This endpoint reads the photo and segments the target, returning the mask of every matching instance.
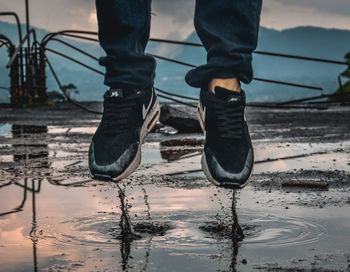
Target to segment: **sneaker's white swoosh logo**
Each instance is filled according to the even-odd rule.
[[[203,107],[203,121],[205,124],[206,111],[206,107]]]
[[[153,98],[153,89],[152,91],[152,95],[148,106],[146,110],[145,104],[143,104],[142,113],[143,118],[144,120],[152,104]]]

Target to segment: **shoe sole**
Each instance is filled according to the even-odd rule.
[[[221,183],[214,179],[211,174],[208,167],[204,151],[203,150],[201,161],[202,169],[205,175],[210,182],[217,186],[222,186]],[[205,128],[203,116],[204,114],[201,108],[199,102],[197,106],[197,111],[199,122],[205,136]],[[254,160],[253,162],[253,166],[249,176],[247,180],[242,184],[234,184],[237,189],[241,189],[245,187],[249,182],[253,173],[254,167]]]
[[[160,109],[158,99],[157,99],[151,110],[147,116],[142,127],[141,126],[140,137],[140,142],[137,153],[134,159],[128,167],[122,174],[117,177],[111,178],[116,182],[126,178],[132,174],[137,168],[140,164],[142,156],[141,153],[141,146],[144,142],[147,136],[152,130],[156,124],[159,120],[160,116]]]

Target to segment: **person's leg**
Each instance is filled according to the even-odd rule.
[[[151,87],[153,84],[156,62],[152,57],[145,55],[144,51],[149,38],[150,26],[151,0],[96,0],[96,7],[98,20],[99,36],[99,40],[102,47],[106,51],[106,56],[100,59],[100,64],[106,67],[105,84],[112,88],[119,87]]]
[[[254,162],[254,153],[244,113],[246,102],[245,92],[240,87],[240,82],[249,83],[252,79],[252,52],[257,47],[257,42],[261,4],[261,0],[223,0],[219,1],[203,0],[196,0],[195,25],[197,32],[207,51],[207,64],[190,71],[186,76],[186,82],[193,86],[201,88],[200,99],[198,107],[200,122],[205,134],[205,142],[202,163],[203,170],[208,179],[216,185],[234,188],[242,188],[247,184],[251,176]]]
[[[207,51],[207,63],[192,70],[186,76],[186,82],[193,87],[199,87],[208,86],[211,79],[218,78],[237,78],[240,82],[249,83],[252,79],[253,75],[252,68],[252,53],[255,49],[257,45],[260,16],[262,0],[223,0],[219,1],[205,0],[197,0],[196,3],[194,23],[197,33]]]
[[[89,150],[89,167],[92,177],[96,179],[104,179],[118,181],[127,177],[137,168],[141,160],[141,145],[158,120],[160,112],[158,100],[153,86],[155,63],[153,58],[145,55],[144,51],[149,37],[150,25],[150,0],[96,0],[97,13],[98,17],[100,43],[106,52],[107,56],[100,59],[100,63],[106,67],[105,83],[111,88],[104,93],[103,114],[101,122],[92,138]]]

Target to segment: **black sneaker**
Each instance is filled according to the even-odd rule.
[[[246,120],[245,121],[244,111],[246,99],[243,89],[240,93],[231,91],[220,87],[215,87],[215,94],[208,90],[202,89],[198,106],[199,119],[203,130],[205,134],[205,144],[202,159],[202,168],[209,181],[218,186],[227,187],[237,189],[242,188],[248,183],[253,170],[254,158],[253,149]]]
[[[130,175],[138,166],[141,160],[141,144],[144,142],[145,138],[158,121],[160,113],[159,104],[154,89],[130,89],[120,88],[118,89],[112,89],[106,92],[104,96],[104,108],[102,120],[93,137],[89,151],[89,164],[90,172],[93,178],[103,180],[113,180],[118,181]]]

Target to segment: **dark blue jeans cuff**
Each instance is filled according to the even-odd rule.
[[[185,79],[186,83],[193,87],[198,88],[207,87],[211,79],[216,78],[236,78],[240,81],[247,84],[251,82],[253,75],[252,68],[236,70],[236,72],[234,69],[220,68],[209,67],[208,65],[203,65],[191,70],[186,74]]]

